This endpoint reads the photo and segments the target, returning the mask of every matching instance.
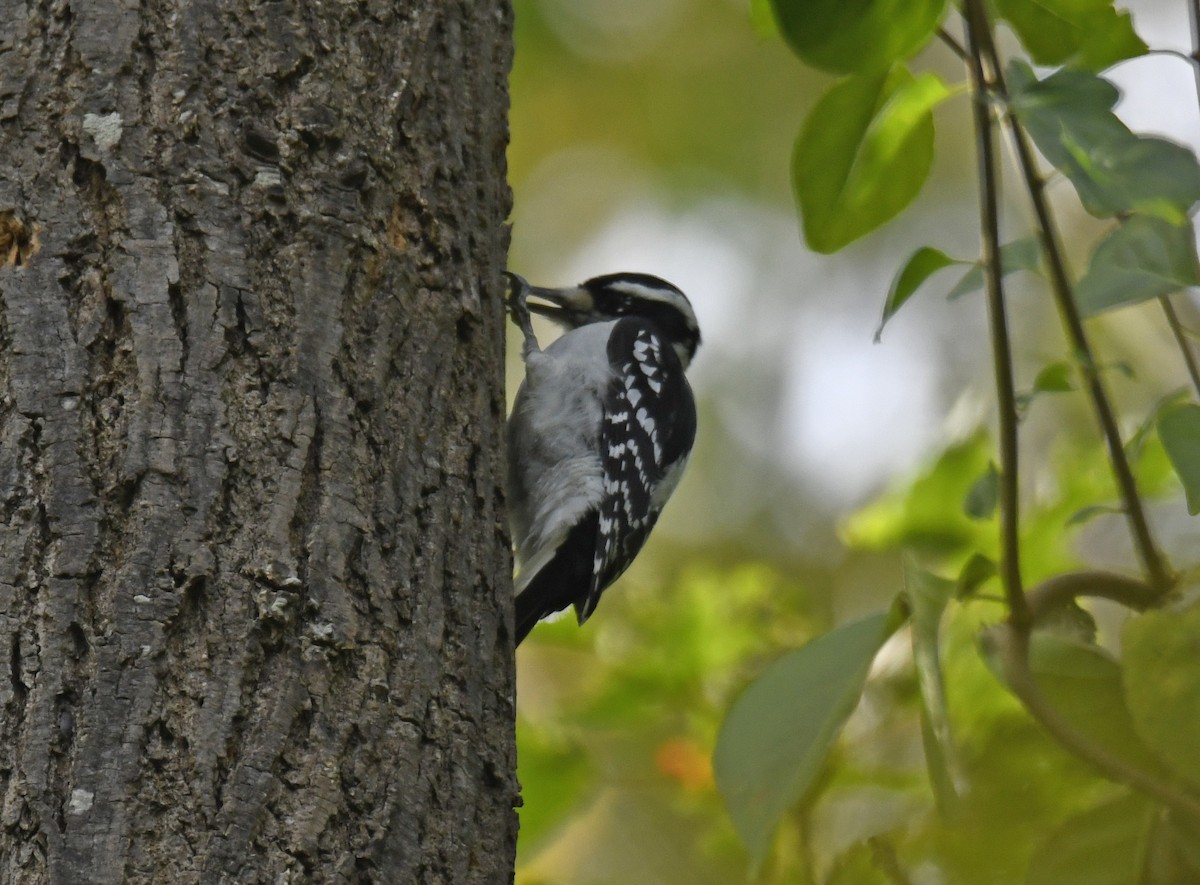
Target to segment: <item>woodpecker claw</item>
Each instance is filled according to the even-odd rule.
[[[533,331],[527,300],[531,288],[526,279],[517,274],[505,271],[504,275],[507,282],[506,304],[509,312],[514,322],[520,329],[525,339],[527,349],[532,341],[536,349],[536,338]]]
[[[529,293],[530,287],[526,279],[520,275],[506,271],[503,273],[506,283],[506,302],[511,306],[515,304],[519,304],[524,305]]]

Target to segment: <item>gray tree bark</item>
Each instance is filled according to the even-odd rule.
[[[500,280],[507,245],[506,122],[512,15],[507,0],[140,0],[0,0],[0,579],[0,847],[2,883],[501,882],[512,878],[516,825],[509,547],[502,511],[503,327]]]

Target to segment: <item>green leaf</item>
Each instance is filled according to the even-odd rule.
[[[776,661],[751,683],[732,706],[721,729],[714,754],[714,775],[731,817],[757,868],[767,856],[773,832],[784,812],[800,801],[814,782],[840,730],[857,703],[874,656],[895,627],[888,612],[881,612],[832,630]]]
[[[779,36],[779,27],[773,9],[771,0],[750,0],[749,9],[749,15],[752,26],[759,39],[770,39]]]
[[[1018,409],[1022,413],[1039,394],[1067,392],[1075,389],[1072,379],[1072,371],[1070,365],[1065,362],[1056,362],[1043,367],[1036,377],[1033,386],[1029,391],[1018,394],[1016,398]]]
[[[1194,605],[1184,611],[1151,611],[1129,620],[1122,631],[1125,696],[1136,730],[1142,739],[1175,774],[1195,787],[1200,786],[1200,682],[1200,606]]]
[[[1035,853],[1030,864],[1026,885],[1133,885],[1143,881],[1142,872],[1147,840],[1156,815],[1154,806],[1140,795],[1129,793],[1103,803],[1069,819],[1055,830]]]
[[[1108,309],[1169,295],[1184,287],[1200,284],[1194,233],[1190,221],[1180,226],[1151,216],[1133,215],[1123,222],[1095,247],[1087,272],[1077,285],[1076,298],[1084,315],[1094,315]]]
[[[875,334],[875,342],[879,341],[885,324],[930,276],[950,265],[966,263],[959,259],[952,258],[940,250],[930,247],[922,247],[913,253],[893,281],[883,309],[883,313]]]
[[[1030,667],[1040,688],[1050,702],[1072,726],[1100,747],[1143,770],[1157,771],[1161,768],[1151,752],[1139,738],[1126,705],[1120,667],[1110,655],[1095,645],[1049,633],[1038,632],[1031,638]]]
[[[1190,387],[1182,386],[1160,397],[1148,411],[1146,416],[1126,442],[1125,449],[1131,461],[1139,460],[1148,440],[1156,430],[1158,418],[1162,413],[1178,404],[1188,401],[1190,394]]]
[[[1063,639],[1076,641],[1088,645],[1094,645],[1097,635],[1097,625],[1094,617],[1074,600],[1069,603],[1056,607],[1039,618],[1038,629]]]
[[[1062,149],[1057,144],[1057,135],[1063,130],[1088,134],[1084,141],[1106,140],[1129,130],[1111,111],[1120,97],[1120,92],[1112,83],[1094,74],[1078,70],[1062,69],[1039,81],[1030,65],[1015,59],[1008,65],[1007,74],[1011,105],[1040,147],[1043,141],[1061,157]],[[1047,154],[1053,163],[1055,158]]]
[[[987,581],[998,574],[997,565],[992,559],[980,553],[976,552],[971,555],[960,571],[956,583],[955,596],[959,599],[965,599],[971,596]]]
[[[1012,108],[1043,155],[1073,183],[1086,210],[1099,218],[1135,212],[1156,216],[1181,225],[1200,196],[1200,165],[1190,150],[1164,139],[1133,134],[1111,111],[1120,94],[1111,83],[1084,71],[1061,69],[1040,82],[1026,64],[1014,60],[1008,70]]]
[[[1189,515],[1200,513],[1200,406],[1193,404],[1183,404],[1164,410],[1159,416],[1157,423],[1158,433],[1169,459],[1184,487]]]
[[[944,0],[857,0],[853,4],[840,0],[772,0],[775,16],[784,39],[796,54],[808,64],[836,73],[877,72],[914,54],[932,38],[943,14]]]
[[[943,81],[928,72],[916,78],[899,66],[884,74],[854,76],[839,81],[823,96],[806,119],[792,156],[793,191],[802,216],[805,240],[814,251],[832,253],[890,220],[914,199],[928,175],[933,153],[932,108],[950,94]]]
[[[1034,382],[1033,389],[1039,392],[1066,392],[1074,389],[1071,366],[1065,362],[1057,362],[1045,366],[1037,375]]]
[[[960,798],[958,784],[961,778],[948,715],[940,657],[940,633],[942,616],[955,591],[955,584],[919,568],[911,558],[906,558],[904,565],[906,598],[911,612],[913,652],[922,702],[922,733],[926,762],[938,807],[943,814],[949,814],[956,810]]]
[[[1123,514],[1125,511],[1123,507],[1111,505],[1089,505],[1070,515],[1063,526],[1068,527],[1084,524],[1101,515],[1108,515]]]
[[[1063,169],[1076,187],[1085,208],[1094,215],[1104,217],[1129,212],[1139,212],[1158,216],[1174,224],[1182,224],[1200,196],[1200,169],[1192,152],[1186,148],[1161,138],[1130,134],[1107,143],[1073,142],[1066,133],[1060,139],[1070,153],[1071,160]]]
[[[982,520],[991,518],[996,509],[998,498],[998,486],[999,474],[994,463],[989,463],[987,471],[972,484],[963,502],[963,510],[971,519]]]
[[[1032,236],[1001,245],[1000,258],[1003,278],[1019,270],[1039,273],[1041,266],[1041,247],[1037,238]],[[948,293],[947,298],[952,300],[983,289],[984,283],[982,264],[977,260]]]
[[[1147,46],[1134,31],[1129,13],[1115,10],[1112,0],[996,0],[997,13],[1011,24],[1035,63],[1048,66],[1056,66],[1066,63],[1098,71],[1121,60],[1141,55],[1147,51]]]

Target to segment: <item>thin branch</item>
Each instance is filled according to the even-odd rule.
[[[1191,62],[1196,83],[1197,97],[1197,102],[1200,103],[1200,0],[1190,0],[1188,7],[1192,36],[1192,54],[1188,57]]]
[[[1024,630],[1030,626],[1030,611],[1024,595],[1020,565],[1018,416],[1010,340],[1003,288],[1003,273],[1000,256],[999,205],[999,176],[987,79],[983,67],[980,32],[988,26],[981,17],[982,5],[969,3],[966,24],[977,158],[979,170],[982,252],[995,385],[997,393],[1000,456],[999,499],[1001,530],[1001,551],[999,572],[1013,624]]]
[[[1184,357],[1194,387],[1200,396],[1200,373],[1194,355],[1175,310],[1167,297],[1160,299],[1169,324]],[[1188,58],[1191,62],[1196,85],[1196,99],[1200,105],[1200,0],[1189,0],[1188,7],[1192,39],[1192,53]]]
[[[1177,58],[1185,62],[1194,69],[1197,69],[1197,79],[1200,80],[1200,60],[1195,55],[1173,49],[1162,47],[1152,47],[1147,50],[1144,56],[1164,56]],[[1134,59],[1127,59],[1124,61],[1131,61]]]
[[[1200,397],[1200,367],[1197,363],[1195,355],[1174,307],[1168,296],[1163,296],[1159,300],[1173,335],[1181,352],[1194,388]]]
[[[971,56],[965,48],[943,27],[939,27],[936,32],[939,39],[959,57],[965,64],[971,64]]]
[[[1048,700],[1042,692],[1029,666],[1029,636],[1010,625],[1001,624],[986,634],[998,652],[1008,686],[1033,717],[1048,733],[1073,754],[1090,763],[1109,779],[1126,785],[1172,808],[1194,817],[1200,817],[1200,798],[1128,763],[1079,732]]]
[[[1099,571],[1078,571],[1058,575],[1043,581],[1028,591],[1028,601],[1034,622],[1040,622],[1048,615],[1080,598],[1101,598],[1116,602],[1130,609],[1141,611],[1151,607],[1157,600],[1154,590],[1143,581],[1109,572]]]
[[[1031,144],[1012,109],[997,53],[991,37],[990,26],[986,26],[978,33],[981,46],[992,68],[993,89],[1005,106],[1004,116],[1033,207],[1039,238],[1048,268],[1052,293],[1071,347],[1076,357],[1103,436],[1137,550],[1157,595],[1164,595],[1175,582],[1154,540],[1140,495],[1123,445],[1113,409],[1076,304],[1058,232],[1053,220]],[[967,0],[967,7],[986,25],[988,20],[981,0]]]

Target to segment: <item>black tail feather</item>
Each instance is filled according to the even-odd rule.
[[[515,627],[516,633],[515,644],[519,645],[543,616],[550,612],[544,612],[540,601],[531,596],[528,590],[516,598],[515,603],[516,612],[515,621]]]
[[[515,599],[515,612],[516,646],[521,643],[538,621],[586,598],[591,586],[594,553],[598,528],[598,514],[591,513],[573,528],[549,562],[533,577],[525,588]]]

